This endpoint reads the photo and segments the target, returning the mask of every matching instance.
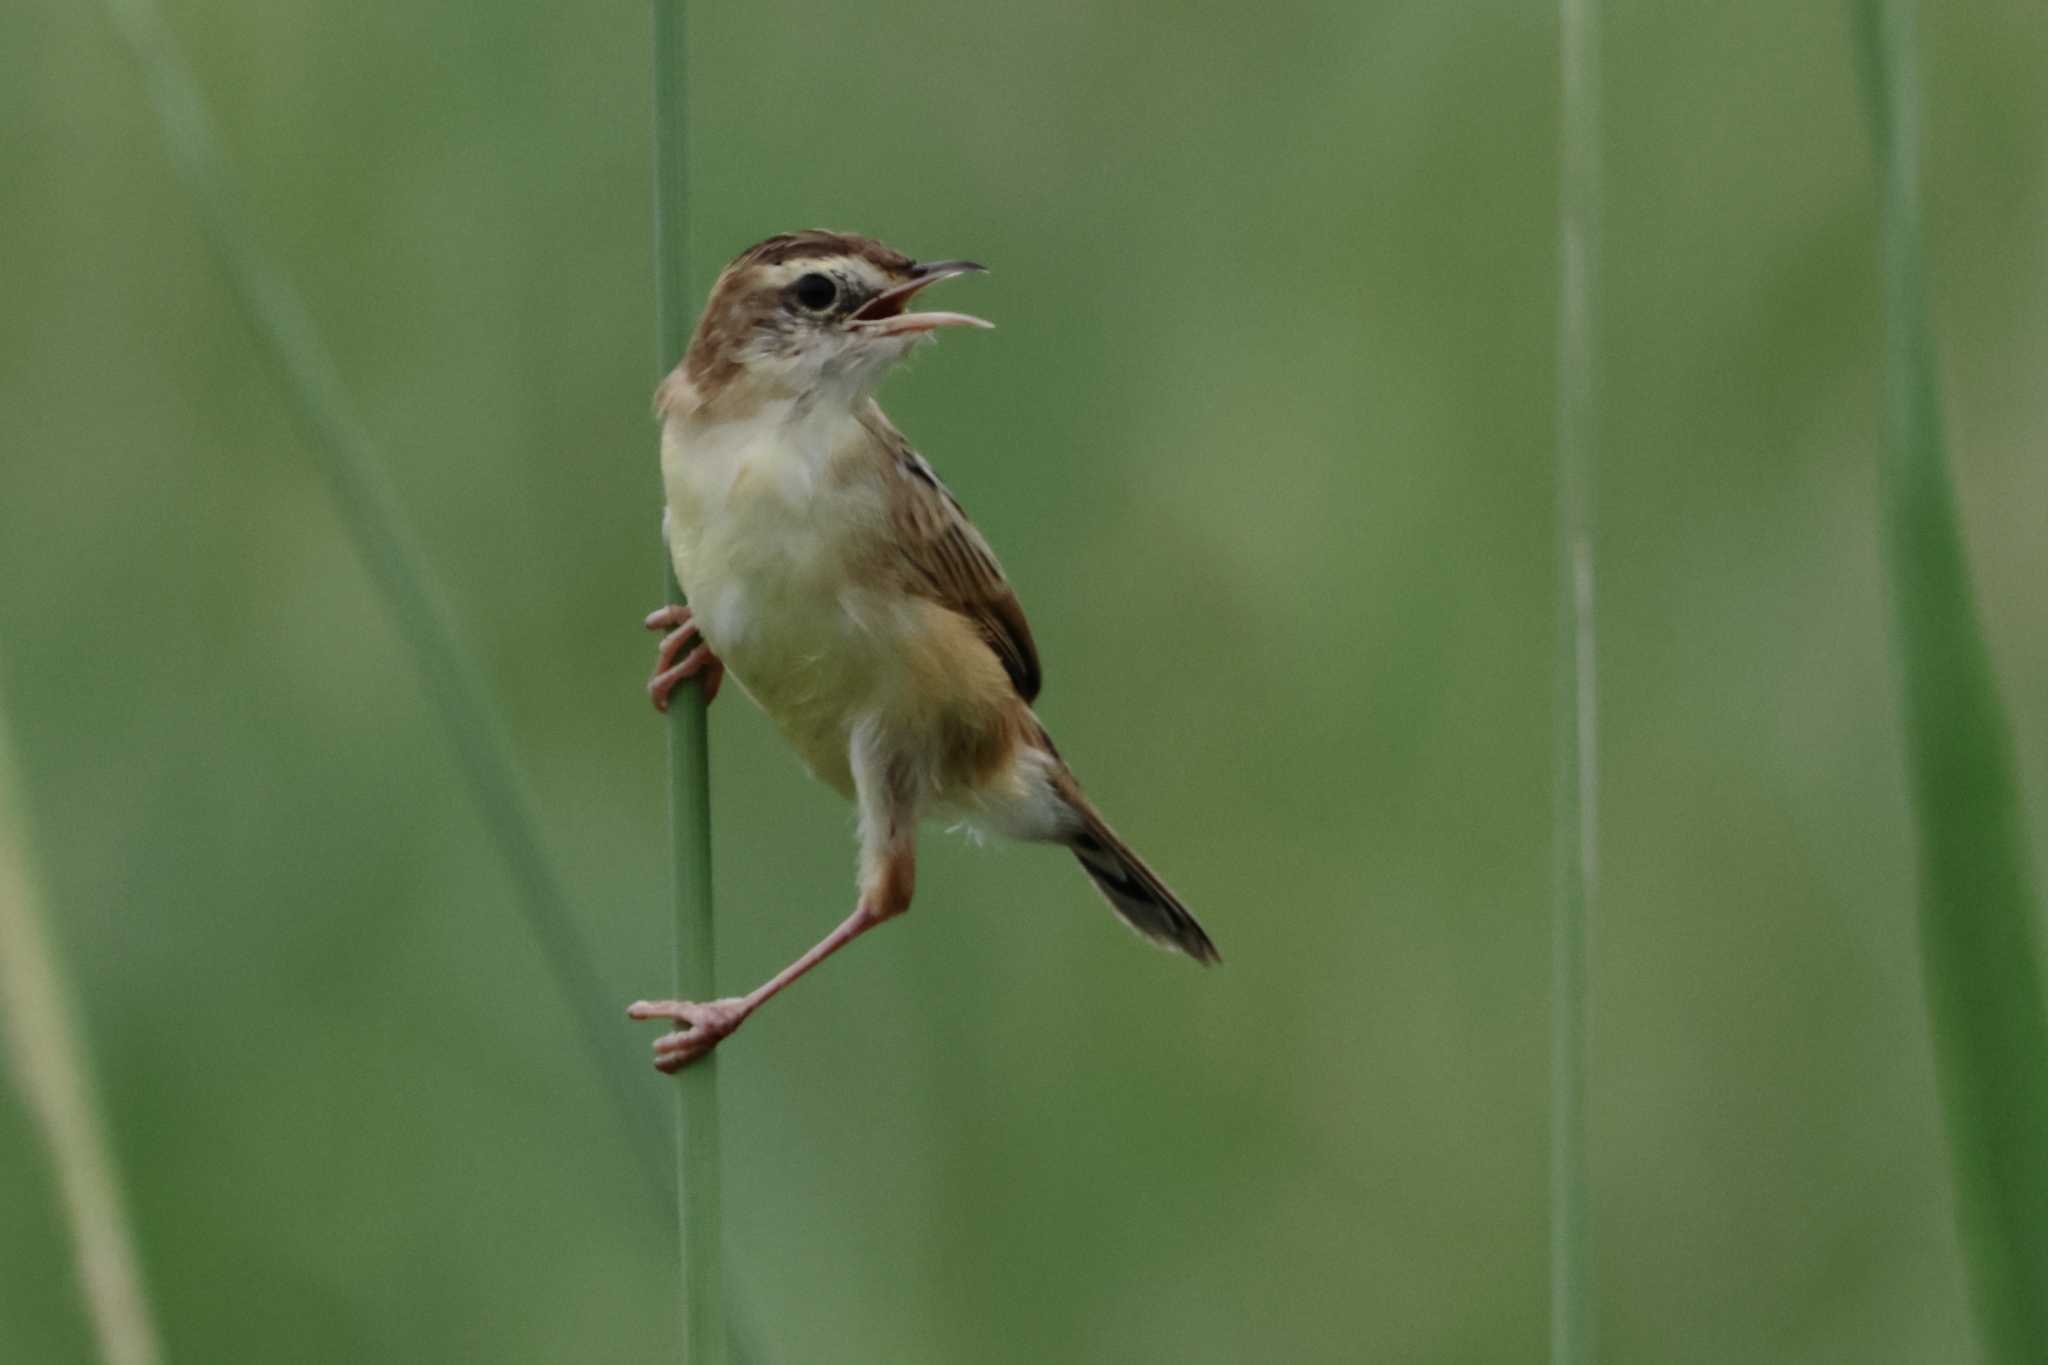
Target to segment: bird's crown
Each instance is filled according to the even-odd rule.
[[[741,252],[719,274],[686,353],[681,372],[700,404],[734,387],[805,395],[823,387],[862,397],[916,342],[943,325],[991,325],[966,314],[906,311],[917,293],[935,282],[984,268],[970,261],[920,262],[870,237],[814,228],[770,237]]]

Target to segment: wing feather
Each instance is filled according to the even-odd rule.
[[[997,657],[1019,695],[1028,703],[1036,699],[1042,685],[1041,667],[1027,619],[989,544],[927,463],[872,404],[861,418],[885,448],[890,462],[890,508],[895,547],[900,552],[912,591],[971,620]]]

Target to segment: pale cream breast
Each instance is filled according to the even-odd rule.
[[[1035,725],[997,655],[970,618],[910,589],[890,499],[902,496],[900,461],[851,412],[837,405],[818,404],[806,412],[786,403],[762,403],[741,417],[706,423],[700,413],[671,413],[663,434],[670,551],[705,640],[820,778],[851,796],[849,741],[858,724],[879,730],[927,798],[941,804],[967,801],[1001,774]]]
[[[786,405],[765,405],[746,420],[711,423],[671,420],[665,431],[663,460],[671,554],[705,640],[821,778],[845,791],[850,788],[845,747],[854,718],[873,711],[900,689],[907,655],[904,636],[919,626],[914,612],[892,609],[867,588],[862,567],[876,561],[886,521],[885,493],[860,465],[867,434],[848,415],[837,422],[795,415]]]

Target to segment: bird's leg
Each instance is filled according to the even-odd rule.
[[[659,647],[656,667],[646,687],[656,709],[665,712],[673,692],[685,679],[702,674],[706,705],[714,699],[723,681],[725,667],[700,638],[691,608],[685,604],[670,604],[650,614],[644,622],[647,629],[667,631]]]
[[[709,1053],[722,1039],[737,1029],[753,1011],[835,952],[871,928],[907,909],[914,875],[914,851],[907,848],[884,866],[880,880],[865,889],[854,912],[816,945],[748,995],[701,1003],[677,1000],[636,1002],[626,1012],[635,1020],[667,1019],[683,1026],[654,1041],[654,1065],[669,1074]]]
[[[862,873],[860,899],[852,914],[816,945],[748,995],[702,1003],[677,1000],[636,1002],[626,1011],[633,1020],[666,1019],[683,1026],[654,1041],[655,1067],[671,1074],[708,1053],[765,1002],[866,931],[909,908],[915,883],[915,803],[904,783],[893,779],[895,766],[877,761],[861,734],[854,741],[853,767],[862,820]]]

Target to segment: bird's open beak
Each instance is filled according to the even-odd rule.
[[[906,307],[918,293],[931,284],[966,273],[986,273],[986,268],[972,261],[944,261],[919,264],[913,278],[871,299],[852,315],[851,322],[867,336],[898,336],[923,333],[945,326],[969,326],[992,329],[993,323],[968,314],[952,312],[905,312]]]

